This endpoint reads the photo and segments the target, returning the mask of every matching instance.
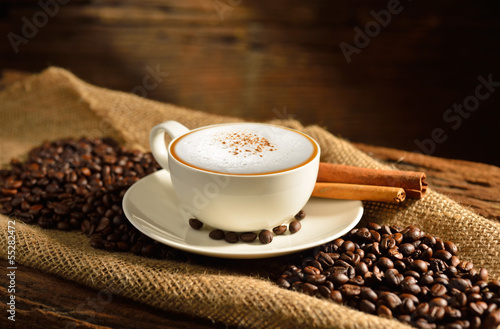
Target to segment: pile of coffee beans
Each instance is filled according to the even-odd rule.
[[[365,227],[355,228],[343,237],[315,248],[311,255],[302,259],[301,264],[289,265],[277,275],[277,283],[283,288],[296,290],[314,296],[323,297],[365,312],[400,321],[419,328],[441,328],[445,329],[478,328],[496,328],[500,323],[500,281],[494,280],[488,281],[488,272],[485,268],[476,269],[471,262],[460,260],[457,255],[457,246],[453,243],[425,233],[414,225],[404,228],[370,223]]]
[[[287,230],[292,234],[297,233],[303,225],[299,222],[306,217],[304,210],[300,210],[294,217],[288,225],[283,224],[273,228],[272,231],[265,229],[258,232],[245,232],[241,233],[233,232],[226,232],[220,229],[214,229],[209,232],[209,238],[216,240],[224,240],[229,243],[236,243],[240,241],[250,243],[254,241],[258,238],[261,244],[268,244],[272,242],[275,235],[281,235],[285,234]],[[200,230],[204,224],[199,220],[195,218],[191,218],[189,221],[189,225],[196,230]]]
[[[92,247],[116,251],[130,251],[143,256],[159,258],[170,257],[176,251],[145,236],[131,225],[123,213],[121,203],[126,190],[136,181],[160,168],[150,153],[145,153],[135,150],[128,150],[119,146],[112,139],[65,139],[52,142],[46,142],[30,151],[26,161],[11,160],[11,169],[0,170],[0,213],[20,219],[27,223],[37,224],[42,227],[63,230],[80,230],[88,236]]]

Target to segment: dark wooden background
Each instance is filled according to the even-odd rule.
[[[401,0],[387,25],[372,33],[369,43],[351,56],[349,64],[339,46],[342,42],[354,45],[355,29],[374,25],[375,19],[371,11],[379,12],[399,1],[297,1],[204,0],[92,1],[75,0],[63,5],[54,0],[0,2],[0,69],[7,75],[17,71],[37,72],[51,65],[67,68],[82,78],[97,85],[140,94],[146,97],[208,112],[238,116],[261,121],[290,115],[306,124],[320,124],[335,134],[353,141],[426,153],[437,156],[470,160],[500,165],[499,139],[500,86],[460,123],[444,121],[443,115],[456,103],[461,105],[466,97],[473,96],[480,76],[500,82],[500,12],[495,1],[436,1]],[[441,135],[431,148],[428,142],[436,128]],[[427,140],[427,150],[419,148],[415,140]],[[148,78],[151,70],[161,72],[156,81]],[[30,23],[39,25],[35,31],[26,29]],[[14,34],[22,39],[13,47]]]

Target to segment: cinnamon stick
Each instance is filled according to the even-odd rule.
[[[396,203],[404,202],[406,194],[403,188],[370,185],[350,184],[339,183],[317,182],[313,190],[312,196],[316,197],[337,199],[350,200],[373,201]]]
[[[426,193],[427,189],[426,175],[422,172],[391,170],[374,169],[327,163],[321,162],[319,168],[317,182],[326,182],[352,184],[382,186],[402,188],[405,192],[407,197],[419,199]]]

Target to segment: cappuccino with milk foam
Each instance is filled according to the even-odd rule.
[[[317,146],[309,136],[293,130],[283,127],[252,123],[248,124],[240,124],[222,125],[204,128],[190,132],[175,140],[170,149],[173,157],[180,162],[197,169],[219,173],[239,175],[252,175],[267,174],[286,171],[299,167],[314,159],[318,152]]]

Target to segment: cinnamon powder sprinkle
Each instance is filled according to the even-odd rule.
[[[234,154],[232,155],[237,155],[241,153],[257,155],[262,156],[260,153],[267,151],[272,151],[276,150],[275,146],[271,143],[265,138],[257,135],[253,133],[243,132],[235,132],[231,133],[224,133],[217,136],[216,140],[222,144],[227,145],[231,148],[228,152]]]

